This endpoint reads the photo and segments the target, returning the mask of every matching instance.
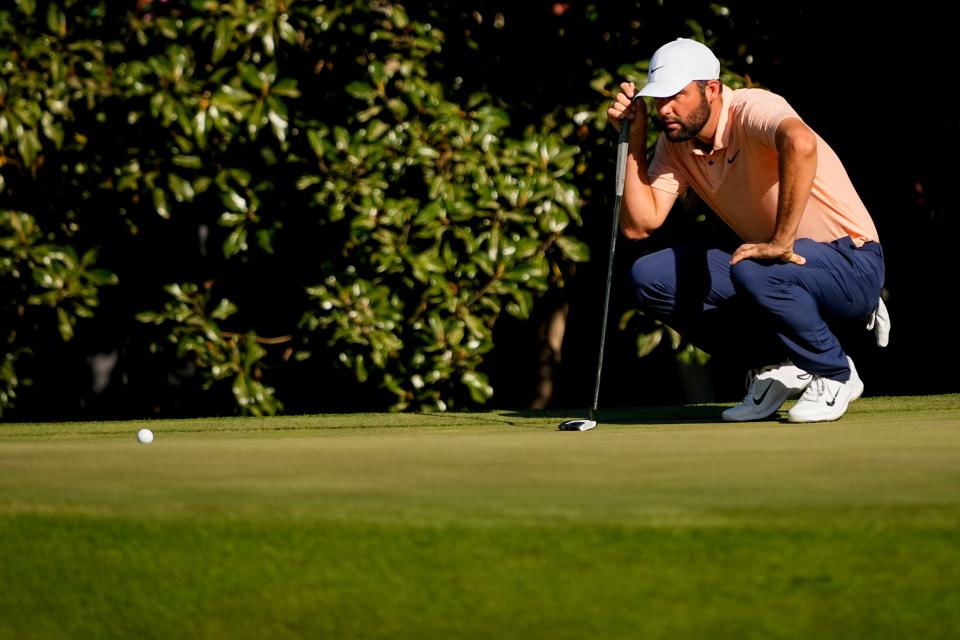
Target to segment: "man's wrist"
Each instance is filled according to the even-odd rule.
[[[782,249],[785,251],[792,251],[795,242],[795,238],[791,237],[784,239],[774,236],[768,242],[768,244],[775,248]]]

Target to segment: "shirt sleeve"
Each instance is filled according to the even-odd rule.
[[[680,196],[684,195],[688,187],[688,180],[673,158],[662,135],[657,142],[653,159],[648,168],[648,176],[651,187],[663,191]]]
[[[789,117],[800,118],[796,112],[783,97],[765,90],[757,89],[752,89],[746,91],[747,97],[741,105],[739,116],[742,129],[747,138],[771,148],[775,148],[776,140],[776,131],[782,121]]]

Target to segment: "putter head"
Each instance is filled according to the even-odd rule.
[[[568,431],[587,431],[597,427],[597,421],[586,419],[575,419],[573,420],[569,420],[564,422],[559,425],[559,430]]]

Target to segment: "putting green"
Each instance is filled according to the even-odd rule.
[[[797,426],[778,421],[743,424],[714,423],[720,408],[703,406],[609,411],[600,415],[600,428],[584,433],[556,431],[561,414],[363,414],[246,419],[0,426],[0,578],[11,587],[0,601],[0,637],[490,637],[790,637],[958,637],[960,624],[960,396],[861,399],[837,423]],[[153,445],[137,444],[134,433],[146,425],[157,435]]]

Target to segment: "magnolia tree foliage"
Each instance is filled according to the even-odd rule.
[[[573,232],[580,223],[581,196],[574,184],[578,152],[571,135],[547,121],[529,127],[526,135],[512,134],[510,114],[485,92],[454,95],[432,75],[445,46],[445,33],[392,2],[321,3],[273,0],[116,3],[20,0],[0,12],[0,411],[11,408],[23,379],[18,373],[37,341],[69,340],[91,322],[104,288],[122,290],[137,270],[152,268],[162,275],[156,290],[136,293],[147,300],[137,314],[142,339],[192,365],[204,386],[229,385],[240,412],[267,415],[281,410],[282,390],[273,387],[264,360],[276,351],[275,367],[324,356],[326,370],[346,369],[360,383],[387,389],[395,408],[448,407],[484,403],[494,394],[483,368],[484,356],[494,347],[492,329],[502,313],[525,319],[539,294],[562,283],[571,263],[588,259],[587,247]],[[103,262],[103,245],[132,241],[164,228],[202,230],[203,255],[187,281],[172,247],[169,263]],[[302,295],[277,307],[266,330],[259,326],[271,277],[297,283]]]
[[[438,408],[482,404],[493,395],[484,360],[494,347],[493,330],[502,313],[526,319],[539,295],[569,278],[572,263],[588,259],[580,213],[591,200],[606,212],[613,140],[603,112],[621,79],[643,80],[645,47],[625,55],[614,43],[636,43],[643,29],[662,32],[652,17],[669,9],[658,2],[617,4],[529,3],[506,9],[492,0],[400,4],[388,0],[302,1],[137,0],[120,4],[94,0],[14,0],[0,9],[0,413],[10,410],[32,371],[59,366],[56,347],[99,326],[120,327],[121,368],[146,357],[182,385],[213,390],[206,397],[231,397],[238,412],[276,414],[291,377],[307,376],[318,397],[345,389],[371,406]],[[641,335],[641,346],[658,342],[664,330],[643,318],[627,319]],[[549,52],[525,37],[533,26],[554,37]],[[138,321],[98,326],[104,308]],[[700,9],[730,27],[725,7],[705,2]],[[561,46],[574,25],[584,51]],[[689,20],[693,36],[709,42],[709,34]],[[510,60],[530,62],[529,69],[505,69]]]

